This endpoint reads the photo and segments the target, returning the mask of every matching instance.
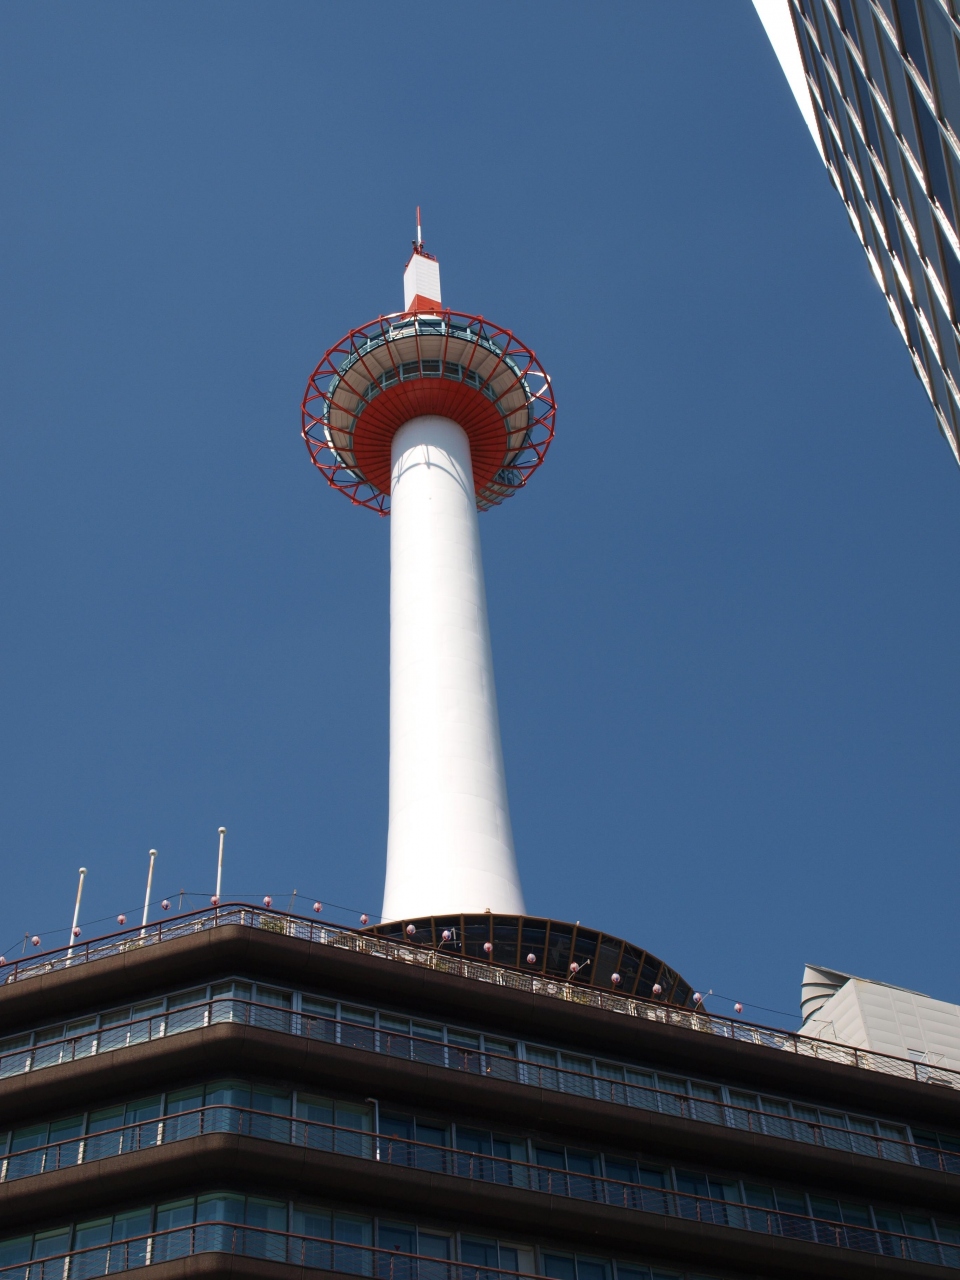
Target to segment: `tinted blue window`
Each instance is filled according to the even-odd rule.
[[[929,85],[930,79],[920,22],[915,0],[897,0],[896,8],[899,20],[899,29],[903,50]]]

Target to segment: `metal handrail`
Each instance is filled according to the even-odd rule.
[[[70,1251],[34,1261],[10,1264],[0,1268],[0,1275],[15,1280],[88,1280],[92,1277],[157,1264],[186,1256],[212,1252],[236,1254],[323,1270],[339,1271],[390,1280],[527,1280],[531,1273],[516,1272],[497,1266],[464,1263],[374,1246],[214,1221],[209,1221]]]
[[[960,1246],[870,1227],[853,1226],[808,1215],[777,1211],[689,1193],[669,1190],[468,1152],[336,1126],[227,1107],[226,1110],[286,1124],[294,1135],[297,1125],[305,1137],[313,1130],[328,1132],[332,1150],[338,1133],[351,1137],[359,1150],[350,1152],[383,1161],[402,1164],[480,1181],[506,1183],[523,1189],[704,1223],[918,1262],[960,1267]],[[249,1233],[278,1240],[296,1240],[301,1247],[300,1265],[324,1267],[302,1257],[305,1243],[335,1245],[339,1249],[364,1248],[370,1256],[422,1258],[368,1246],[352,1245],[214,1222],[145,1235],[130,1240],[73,1251],[50,1259],[0,1268],[0,1276],[18,1272],[26,1280],[67,1280],[66,1271],[45,1270],[59,1260],[93,1256],[107,1264],[100,1271],[69,1265],[69,1280],[83,1280],[89,1276],[167,1260],[184,1254],[155,1248],[157,1240],[192,1234],[189,1252],[237,1250],[216,1245],[195,1249],[192,1233],[222,1227],[234,1233]],[[123,1252],[125,1265],[116,1263],[110,1250],[128,1251],[134,1245],[143,1246],[134,1262]],[[439,1266],[478,1270],[468,1265],[431,1258]],[[286,1249],[277,1261],[290,1261]]]
[[[67,946],[7,963],[0,971],[9,983],[127,952],[222,925],[239,924],[338,948],[433,970],[465,978],[681,1028],[911,1080],[960,1089],[960,1070],[935,1066],[720,1015],[668,1004],[656,999],[621,995],[504,967],[491,960],[468,959],[431,948],[398,942],[346,926],[330,926],[279,911],[235,903],[185,914],[73,945],[70,955]]]
[[[82,1044],[92,1054],[126,1046],[129,1029],[147,1024],[148,1035],[133,1042],[179,1033],[169,1029],[168,1019],[182,1016],[187,1022],[201,1012],[203,1026],[235,1021],[289,1034],[335,1041],[338,1027],[348,1035],[348,1046],[396,1057],[399,1046],[405,1046],[404,1057],[492,1079],[503,1080],[666,1114],[703,1123],[710,1123],[788,1141],[795,1141],[960,1175],[960,1155],[901,1140],[860,1133],[819,1122],[792,1119],[726,1102],[695,1098],[667,1090],[600,1077],[562,1067],[546,1066],[506,1055],[442,1043],[412,1035],[307,1013],[298,1013],[226,995],[162,1015],[127,1022],[67,1040],[36,1046],[46,1054],[60,1046]],[[101,1144],[132,1129],[160,1125],[170,1116],[32,1147],[6,1156],[0,1164],[0,1182],[8,1179],[7,1167],[14,1161],[27,1167],[41,1155],[39,1172],[47,1172],[49,1161],[41,1154],[61,1147],[69,1151],[88,1143]],[[124,1041],[111,1047],[88,1042],[105,1036]],[[181,1030],[197,1029],[195,1021]],[[230,1018],[216,1016],[226,1010]],[[52,1168],[61,1167],[58,1156]],[[83,1153],[72,1164],[84,1161]],[[242,1016],[234,1017],[239,1005]]]

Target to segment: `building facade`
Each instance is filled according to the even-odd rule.
[[[550,921],[492,917],[497,956],[466,934],[476,921],[417,920],[414,933],[340,929],[271,910],[227,905],[6,966],[0,1000],[0,1280],[71,1280],[148,1268],[156,1280],[205,1276],[366,1276],[384,1280],[509,1280],[533,1274],[561,1280],[672,1280],[697,1278],[947,1276],[960,1270],[960,1073],[706,1014],[677,974],[639,948],[599,935]],[[603,961],[603,949],[632,975],[625,995]],[[573,979],[565,956],[579,955]]]
[[[960,213],[960,6],[956,0],[754,0],[797,100],[812,129],[833,183],[840,194],[896,326],[908,348],[913,365],[932,402],[940,430],[960,462]]]

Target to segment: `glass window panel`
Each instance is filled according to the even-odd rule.
[[[602,1259],[588,1258],[581,1255],[576,1256],[577,1280],[611,1280],[611,1266],[610,1262]]]
[[[462,1262],[476,1265],[496,1268],[499,1264],[499,1252],[496,1240],[461,1236],[460,1245],[460,1257]]]
[[[576,1268],[574,1258],[562,1255],[542,1252],[543,1274],[553,1280],[576,1280]]]
[[[949,20],[937,4],[924,6],[924,16],[930,37],[929,50],[935,81],[935,87],[942,114],[953,130],[954,134],[960,137],[960,67],[958,67],[956,43]]]
[[[256,998],[257,1003],[264,1004],[279,1008],[288,1009],[292,1007],[292,992],[265,987],[257,985]]]
[[[88,1133],[94,1134],[117,1128],[123,1125],[124,1117],[124,1106],[115,1106],[90,1113],[87,1128]]]
[[[154,1119],[160,1116],[162,1108],[162,1098],[160,1094],[153,1097],[141,1099],[126,1104],[124,1119],[124,1123],[138,1123]]]
[[[244,1221],[244,1197],[225,1193],[214,1193],[198,1197],[196,1209],[196,1222],[224,1222],[241,1225]]]
[[[336,1246],[333,1251],[333,1269],[353,1274],[372,1274],[372,1257],[366,1250],[350,1248],[350,1245],[371,1246],[373,1231],[371,1219],[338,1212],[333,1215],[333,1224],[332,1235],[335,1240],[343,1243]]]
[[[47,1141],[48,1124],[44,1123],[24,1127],[13,1131],[11,1146],[11,1152],[15,1153],[38,1147]]]
[[[838,1222],[842,1220],[839,1203],[835,1199],[819,1196],[810,1196],[811,1211],[814,1217],[830,1221]]]
[[[899,26],[900,35],[905,52],[925,81],[930,84],[930,78],[920,23],[915,0],[898,0],[897,8],[900,21]]]
[[[109,1243],[112,1235],[112,1219],[110,1217],[77,1224],[74,1237],[74,1249],[83,1249]]]
[[[197,1086],[192,1088],[178,1091],[167,1095],[167,1102],[166,1111],[169,1116],[202,1107],[204,1096],[202,1086]]]
[[[168,997],[167,1007],[171,1010],[178,1009],[204,1002],[207,997],[207,990],[205,986],[193,990],[177,993]]]
[[[480,1039],[479,1035],[451,1029],[448,1029],[447,1042],[452,1045],[480,1050]]]
[[[58,1120],[51,1123],[48,1138],[48,1142],[58,1142],[82,1135],[84,1127],[84,1118],[82,1115]]]
[[[152,1220],[152,1209],[142,1208],[117,1215],[113,1218],[112,1237],[113,1241],[131,1239],[148,1234],[151,1230]]]
[[[37,1259],[59,1255],[70,1249],[71,1230],[68,1226],[40,1233],[34,1237],[32,1256]]]
[[[635,1183],[639,1181],[636,1161],[604,1156],[605,1177],[620,1182]]]
[[[301,997],[301,1008],[303,1012],[307,1012],[330,1018],[336,1018],[336,1004],[331,1001],[305,995]]]
[[[319,1239],[329,1239],[331,1235],[331,1217],[329,1211],[315,1206],[299,1206],[295,1205],[292,1211],[291,1229],[293,1233],[313,1237]]]
[[[410,1028],[410,1019],[389,1014],[379,1013],[379,1025],[381,1030],[385,1030],[397,1032],[403,1034],[409,1034]]]
[[[567,925],[557,925],[551,924],[547,951],[546,972],[562,977],[566,976],[570,961],[570,950],[572,938],[572,927]]]
[[[5,1267],[29,1260],[33,1243],[33,1235],[25,1235],[0,1242],[0,1267]]]
[[[205,1101],[207,1105],[225,1105],[239,1107],[246,1107],[250,1105],[251,1094],[250,1085],[244,1082],[230,1080],[213,1082],[207,1085],[205,1089]]]
[[[260,1086],[254,1086],[251,1099],[253,1109],[276,1115],[289,1116],[291,1112],[291,1096],[288,1091]]]
[[[160,1204],[157,1209],[156,1222],[156,1231],[162,1231],[172,1229],[192,1224],[194,1220],[195,1202],[192,1198]]]
[[[108,1011],[101,1015],[100,1024],[104,1028],[128,1022],[130,1020],[131,1012],[130,1007]]]
[[[61,1025],[41,1028],[35,1032],[35,1043],[39,1045],[61,1040],[63,1038],[65,1029],[62,1023]],[[29,1037],[26,1037],[27,1043],[29,1043]]]
[[[421,1230],[418,1234],[418,1253],[426,1257],[446,1261],[453,1257],[453,1242],[451,1237],[432,1233],[427,1233]],[[446,1265],[426,1263],[419,1263],[417,1270],[419,1280],[448,1280],[451,1271]]]
[[[246,1225],[267,1230],[283,1232],[287,1231],[287,1203],[283,1201],[270,1200],[256,1197],[247,1197],[245,1213],[245,1219]]]

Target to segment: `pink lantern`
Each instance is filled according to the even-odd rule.
[[[168,900],[164,899],[161,903],[161,908],[165,911],[169,910],[171,905]]]
[[[488,955],[492,954],[493,946],[491,942],[488,941],[483,944],[483,948],[484,952]]]
[[[31,939],[32,943],[35,947],[40,945],[41,941],[40,936],[34,935]]]
[[[117,920],[118,924],[125,925],[126,921],[126,916],[122,913],[118,915]]]
[[[406,926],[406,933],[408,937],[414,937],[416,932],[416,927],[411,923]]]
[[[263,905],[269,909],[272,905],[272,898],[269,894],[263,897]]]
[[[528,964],[533,965],[537,963],[537,958],[535,954],[531,952],[527,955],[526,959]]]
[[[319,913],[322,911],[322,903],[318,901],[313,904],[313,908],[314,912]]]
[[[572,962],[569,967],[571,974],[576,975],[579,971],[579,966],[576,962]]]
[[[743,1012],[743,1005],[739,1002],[735,1002],[734,1009],[735,1013],[739,1015]]]
[[[74,927],[72,931],[72,936],[75,938],[81,936],[81,931],[79,927]]]
[[[662,993],[662,986],[658,983],[654,983],[652,989],[653,995],[657,996]]]
[[[696,991],[693,995],[693,1002],[698,1006],[702,1001],[702,994]]]
[[[6,964],[6,960],[4,956],[0,956],[0,967],[5,966]]]
[[[360,922],[362,926],[367,926],[369,919],[368,915],[364,913],[360,917]]]
[[[220,899],[217,895],[213,895],[210,900],[212,907],[218,907],[220,903]]]
[[[452,935],[450,930],[444,930],[442,933],[442,938],[444,942],[450,941]]]
[[[621,975],[615,972],[611,974],[611,982],[616,986],[620,984],[621,980]]]

